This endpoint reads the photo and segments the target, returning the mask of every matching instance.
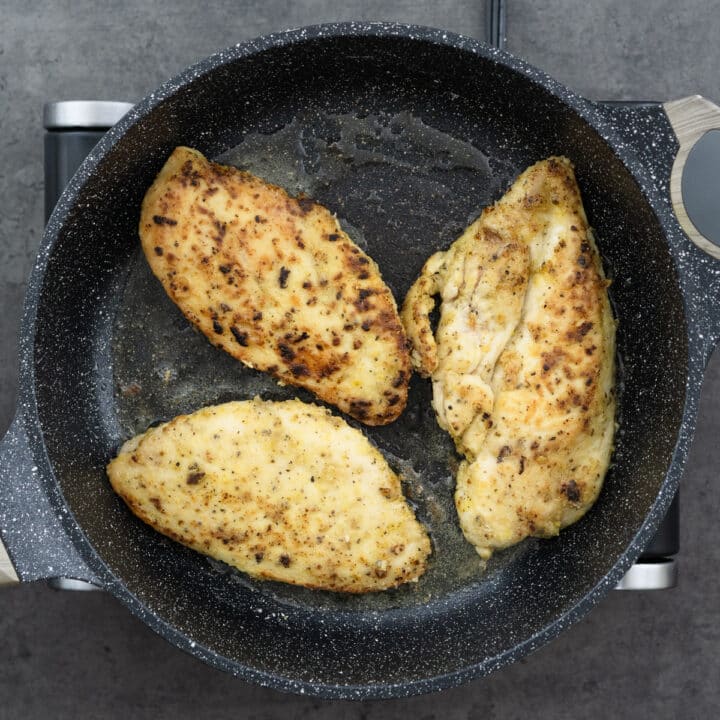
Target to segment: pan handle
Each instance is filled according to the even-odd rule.
[[[0,444],[0,585],[58,577],[66,577],[85,581],[100,586],[100,581],[81,558],[60,518],[61,513],[43,488],[41,462],[34,456],[31,441],[26,430],[23,415],[18,413]]]
[[[5,546],[0,541],[0,585],[9,585],[19,583],[20,581]]]
[[[690,240],[702,250],[720,260],[720,215],[717,210],[720,202],[720,108],[699,94],[664,103],[663,107],[679,143],[679,150],[675,159],[670,178],[670,192],[673,208],[680,224]]]

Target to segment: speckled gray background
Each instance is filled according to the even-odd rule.
[[[613,593],[585,619],[544,649],[495,675],[439,696],[361,704],[315,702],[256,688],[212,670],[156,637],[112,598],[99,593],[56,593],[40,584],[0,590],[0,718],[113,718],[254,717],[385,718],[411,716],[429,719],[551,717],[707,718],[719,715],[720,569],[716,518],[720,510],[720,493],[714,469],[720,465],[720,446],[715,439],[720,423],[714,400],[720,397],[720,361],[715,357],[708,370],[696,437],[683,485],[681,588],[662,594]],[[123,3],[110,10],[89,2],[58,2],[46,8],[27,2],[0,2],[0,424],[0,431],[9,425],[15,400],[17,335],[24,285],[43,227],[41,103],[46,100],[71,98],[138,99],[185,66],[227,44],[286,27],[339,19],[390,19],[432,25],[483,37],[483,2],[427,2],[423,8],[407,0],[342,5],[324,0],[244,2]],[[700,92],[720,102],[720,54],[716,42],[720,27],[717,4],[709,1],[637,3],[509,0],[508,48],[592,99],[662,99]]]

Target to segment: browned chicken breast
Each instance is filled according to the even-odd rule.
[[[412,359],[419,372],[433,379],[433,403],[440,425],[449,431],[466,459],[458,471],[455,500],[463,533],[483,557],[530,536],[550,537],[580,518],[596,500],[610,461],[615,423],[614,379],[615,327],[597,247],[587,221],[571,163],[566,158],[554,157],[536,164],[524,172],[500,201],[488,208],[446,252],[431,256],[407,297],[401,314],[412,345]],[[438,293],[441,297],[440,320],[434,335],[428,319]]]
[[[359,593],[382,590],[415,580],[424,573],[431,549],[428,537],[404,499],[399,479],[363,434],[323,408],[298,401],[267,402],[257,399],[208,407],[151,429],[125,443],[107,469],[112,486],[135,515],[165,535],[200,552],[239,568],[253,577],[342,592]]]
[[[144,198],[139,228],[143,249],[154,274],[187,318],[216,345],[247,365],[272,374],[281,382],[307,388],[321,398],[368,425],[383,425],[396,419],[405,407],[411,369],[406,338],[391,292],[382,279],[377,265],[350,240],[329,210],[308,199],[290,197],[285,191],[243,171],[210,162],[196,150],[180,147],[174,151]]]

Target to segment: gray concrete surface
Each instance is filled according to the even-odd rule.
[[[696,437],[683,485],[681,587],[675,591],[651,594],[613,593],[584,620],[551,644],[516,665],[458,689],[423,698],[359,704],[313,701],[254,687],[220,673],[179,652],[151,632],[108,595],[57,593],[38,583],[0,591],[0,718],[259,718],[467,718],[713,718],[720,713],[720,532],[715,521],[720,512],[720,442],[720,356],[708,368]],[[324,0],[259,0],[101,3],[64,1],[47,4],[2,0],[0,8],[0,432],[10,423],[16,394],[16,340],[24,286],[43,227],[41,108],[45,100],[76,98],[138,99],[194,60],[235,42],[281,28],[337,19],[393,19],[437,26],[481,37],[483,29],[482,0],[328,2]],[[509,0],[508,47],[590,98],[672,98],[699,91],[720,102],[720,13],[716,3],[703,1],[630,3],[617,0],[577,3],[572,0]]]

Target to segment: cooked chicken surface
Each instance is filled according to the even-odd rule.
[[[614,372],[615,328],[598,251],[586,217],[570,160],[555,156],[526,169],[502,199],[487,209],[447,251],[431,256],[406,298],[401,315],[411,342],[413,364],[433,382],[433,403],[439,424],[450,432],[464,458],[457,476],[455,500],[463,533],[484,558],[529,536],[549,537],[580,518],[597,499],[610,461],[615,423]],[[438,293],[441,299],[439,323],[434,335],[428,318]]]
[[[380,452],[358,431],[323,408],[293,400],[273,403],[257,399],[207,407],[154,428],[126,442],[107,469],[111,484],[136,516],[163,534],[198,551],[236,567],[253,577],[336,591],[356,593],[384,590],[416,579],[424,573],[431,548],[427,534],[404,499],[398,477],[390,469]]]
[[[392,295],[375,262],[350,240],[329,210],[308,199],[290,197],[285,191],[243,171],[210,162],[196,150],[180,147],[173,152],[144,198],[139,228],[143,249],[154,274],[187,318],[217,346],[249,366],[270,373],[283,383],[304,387],[367,425],[383,425],[396,419],[405,407],[411,370],[406,338]]]

